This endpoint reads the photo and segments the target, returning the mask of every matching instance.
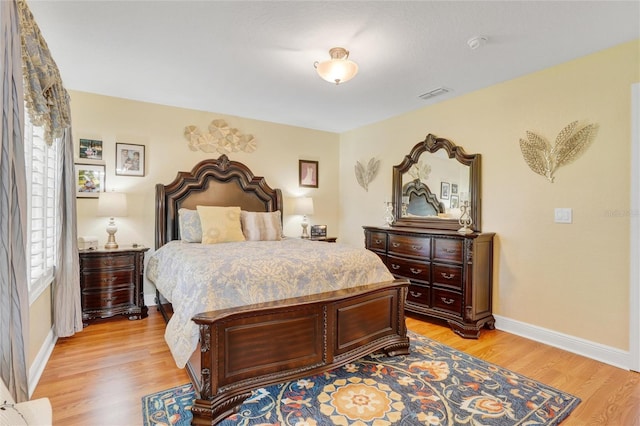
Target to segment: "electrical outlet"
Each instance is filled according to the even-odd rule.
[[[570,208],[555,208],[554,217],[555,224],[556,223],[572,224],[572,209]]]

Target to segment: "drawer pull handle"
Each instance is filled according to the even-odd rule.
[[[117,278],[114,276],[110,277],[106,277],[102,279],[103,282],[108,283],[113,283]]]
[[[400,265],[394,264],[392,263],[391,265],[392,269],[396,270],[400,269]]]
[[[441,297],[441,299],[444,303],[449,305],[454,303],[454,299],[447,298],[443,297]]]
[[[450,280],[452,279],[457,275],[453,274],[449,274],[442,272],[441,274],[445,279],[449,279]]]
[[[114,260],[110,258],[108,258],[103,260],[103,264],[106,265],[110,266],[114,264]]]
[[[379,245],[382,244],[382,240],[378,239],[375,239],[374,242],[375,245]]]
[[[423,294],[420,292],[419,292],[410,291],[410,295],[413,297],[419,297]]]
[[[106,302],[111,302],[115,300],[115,297],[110,297],[108,298],[103,298],[103,301]]]
[[[411,248],[416,251],[418,251],[422,249],[422,245],[412,245]]]
[[[421,273],[423,271],[420,269],[414,268],[410,268],[410,270],[413,274],[417,274],[416,275]]]
[[[392,245],[392,246],[397,248],[398,247],[400,246],[400,243],[393,242]]]
[[[454,249],[443,248],[442,250],[446,253],[452,254],[456,253],[456,250]]]

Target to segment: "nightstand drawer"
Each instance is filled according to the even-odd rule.
[[[130,286],[134,285],[134,271],[132,267],[128,270],[118,270],[102,272],[95,271],[91,272],[84,271],[81,282],[82,289],[96,289],[107,290],[115,287]]]
[[[433,308],[436,308],[441,310],[448,311],[457,315],[462,315],[462,294],[438,288],[432,288],[432,304]]]
[[[113,254],[98,256],[99,257],[87,256],[82,259],[82,269],[104,269],[128,267],[133,267],[135,260],[135,254],[124,253],[122,254]]]
[[[433,264],[433,275],[432,280],[434,284],[441,284],[451,286],[462,289],[462,267],[438,264]]]
[[[434,253],[433,260],[438,261],[438,260],[459,263],[463,263],[463,239],[452,239],[434,238]]]
[[[417,237],[391,234],[389,237],[389,252],[417,257],[424,257],[428,258],[430,255],[430,247],[431,239],[427,237]]]
[[[82,305],[85,310],[108,310],[115,307],[124,306],[135,306],[135,286],[109,291],[96,292],[88,291],[82,291]]]
[[[387,263],[388,269],[394,274],[412,280],[418,280],[426,282],[430,282],[430,263],[391,256],[388,256]]]

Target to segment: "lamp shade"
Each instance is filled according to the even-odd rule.
[[[117,192],[99,192],[98,209],[98,215],[108,217],[120,217],[127,216],[127,201],[125,193]]]
[[[301,197],[296,199],[294,207],[294,214],[301,215],[314,215],[314,208],[313,199],[310,197]]]
[[[345,48],[337,47],[330,49],[331,60],[314,63],[318,74],[323,79],[336,85],[350,80],[358,73],[358,65],[348,59],[349,53]]]

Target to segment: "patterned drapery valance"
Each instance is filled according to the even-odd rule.
[[[69,96],[63,86],[58,68],[25,0],[17,0],[20,23],[20,33],[22,44],[22,52],[25,100],[27,109],[33,124],[44,127],[46,141],[50,146],[54,140],[62,137],[65,128],[69,127],[71,123]]]

